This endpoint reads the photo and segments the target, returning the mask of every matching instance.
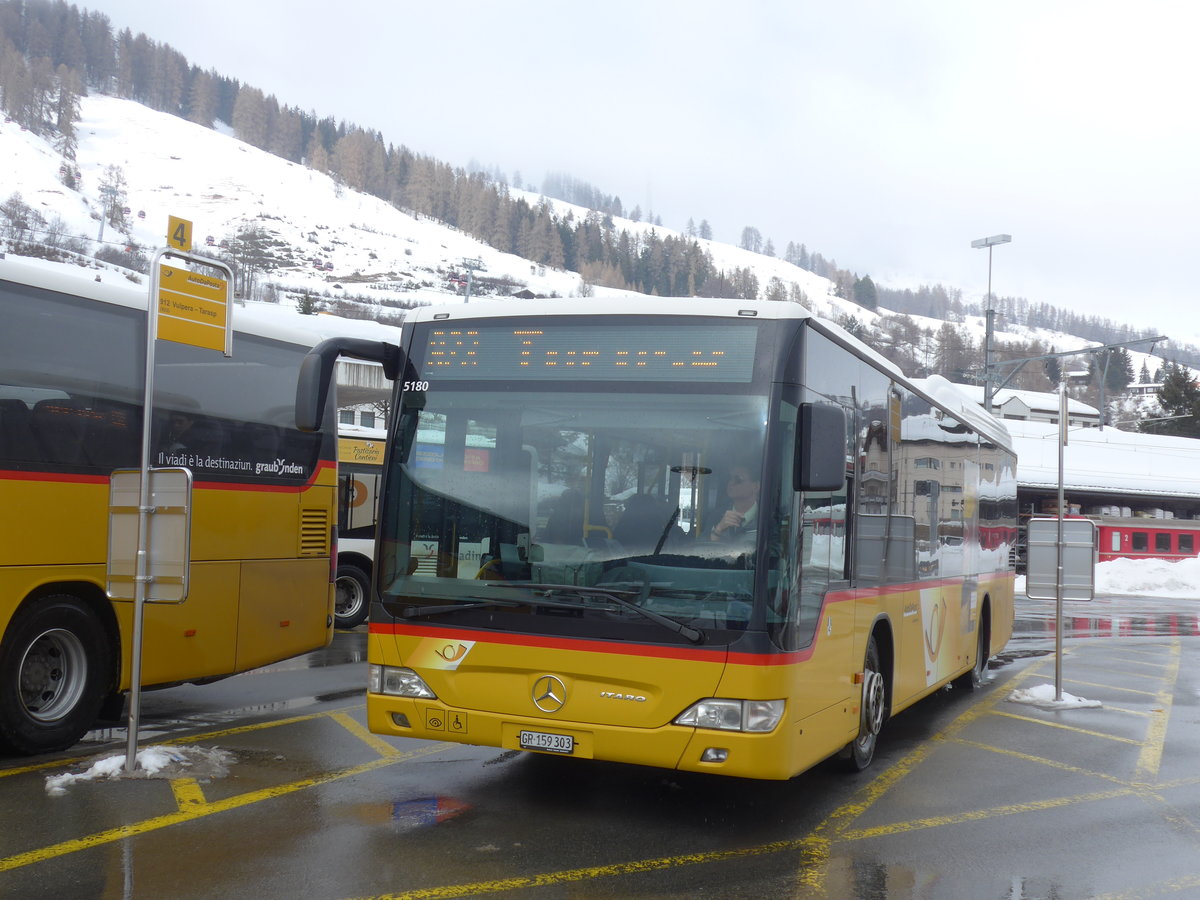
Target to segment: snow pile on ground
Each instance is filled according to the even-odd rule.
[[[1061,700],[1055,700],[1056,691],[1054,685],[1048,684],[1043,684],[1028,689],[1016,690],[1006,699],[1010,702],[1022,703],[1049,710],[1062,709],[1097,708],[1103,706],[1100,701],[1083,699],[1072,695],[1064,691]]]
[[[1157,559],[1120,559],[1096,564],[1097,593],[1121,595],[1194,598],[1200,594],[1200,557],[1175,561]]]
[[[46,791],[51,796],[63,795],[74,783],[86,781],[154,778],[171,779],[183,777],[208,779],[224,777],[234,756],[229,752],[213,748],[151,746],[138,751],[133,772],[127,772],[125,766],[127,757],[125,753],[103,757],[95,761],[84,772],[47,776]]]
[[[1156,559],[1119,559],[1095,564],[1095,595],[1136,596],[1192,599],[1200,596],[1200,558],[1191,558],[1175,561]],[[1015,590],[1018,598],[1026,595],[1025,576],[1017,576]]]

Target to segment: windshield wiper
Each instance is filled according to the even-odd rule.
[[[498,608],[510,608],[522,605],[522,601],[493,599],[495,600],[466,600],[462,602],[432,606],[408,606],[400,610],[397,615],[403,618],[414,618],[420,616],[445,614],[467,609],[474,609],[483,607]]]
[[[460,602],[441,605],[421,606],[406,606],[396,614],[403,618],[412,618],[429,615],[446,614],[468,609],[491,608],[513,608],[523,606],[576,610],[581,608],[579,604],[555,601],[537,596],[533,597],[522,597],[482,599],[465,599]],[[488,586],[520,586],[527,589],[528,585],[497,582],[491,582]]]
[[[639,595],[639,591],[615,590],[575,585],[560,585],[529,582],[490,582],[489,587],[504,587],[521,588],[534,593],[544,592],[547,598],[552,595],[573,594],[581,598],[592,597],[610,602],[623,609],[632,611],[678,634],[693,643],[704,643],[705,633],[670,618],[646,609],[626,598]],[[574,608],[587,608],[569,604],[560,604]],[[542,605],[535,601],[531,601],[536,605]]]

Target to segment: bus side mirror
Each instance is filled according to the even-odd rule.
[[[322,341],[309,351],[302,362],[298,378],[295,413],[297,429],[307,432],[319,431],[333,378],[336,361],[342,355],[382,364],[385,376],[391,380],[396,379],[403,366],[403,355],[398,346],[384,342],[356,338],[340,337]]]
[[[793,475],[793,484],[797,490],[823,492],[835,491],[842,487],[845,479],[846,449],[845,435],[846,421],[844,410],[838,405],[821,403],[805,403],[800,405]]]

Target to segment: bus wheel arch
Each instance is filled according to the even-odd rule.
[[[886,620],[882,619],[876,622],[869,637],[864,655],[859,710],[859,732],[843,751],[843,758],[851,772],[862,771],[871,765],[877,747],[879,735],[888,718],[891,705],[894,649],[891,632]]]
[[[50,752],[65,749],[76,743],[95,722],[103,704],[114,692],[119,655],[115,638],[116,625],[108,602],[97,602],[95,586],[85,584],[48,586],[26,599],[11,620],[0,644],[0,749],[21,754]]]
[[[339,628],[352,628],[362,623],[368,617],[370,602],[371,564],[367,558],[356,555],[339,555],[335,579],[335,625]]]

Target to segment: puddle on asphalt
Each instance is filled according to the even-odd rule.
[[[353,816],[364,823],[379,825],[391,825],[396,831],[403,832],[436,826],[458,818],[473,808],[471,804],[448,796],[435,795],[387,802],[355,805],[351,809]]]

